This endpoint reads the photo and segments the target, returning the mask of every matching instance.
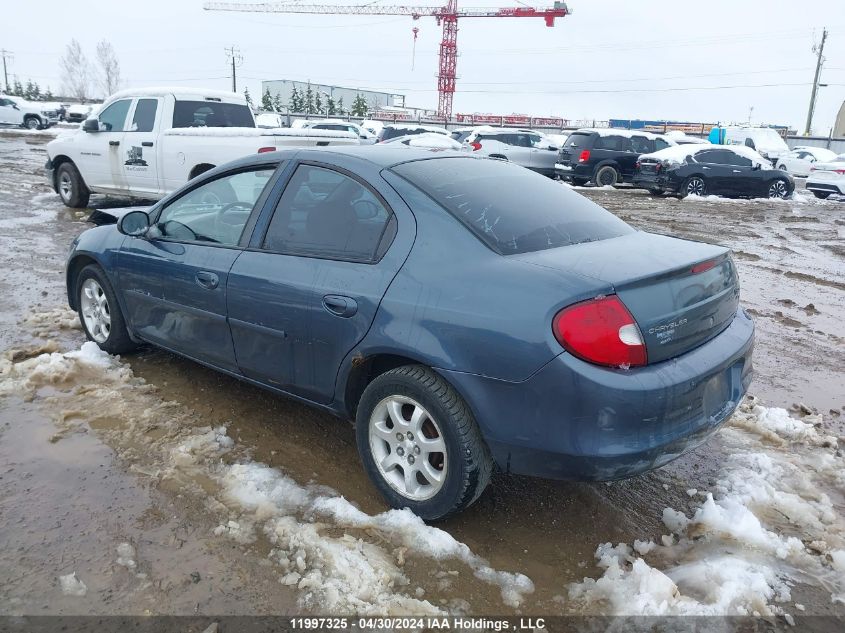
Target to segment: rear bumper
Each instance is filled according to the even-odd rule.
[[[566,165],[559,163],[555,163],[554,168],[557,175],[564,180],[570,181],[568,180],[578,179],[589,180],[593,175],[591,166],[583,164]]]
[[[658,189],[665,192],[676,193],[679,187],[679,183],[675,182],[664,175],[646,174],[637,172],[632,179],[632,184],[636,187],[647,189]]]
[[[827,179],[810,176],[806,182],[805,188],[811,191],[815,191],[838,194],[845,194],[845,178],[841,179]]]
[[[440,371],[460,391],[473,408],[483,434],[499,467],[508,472],[560,479],[585,480],[610,480],[628,477],[660,467],[703,442],[729,418],[745,394],[752,378],[753,321],[739,309],[730,326],[711,341],[677,358],[641,368],[625,371],[594,366],[563,352],[525,382],[510,383],[470,374]]]

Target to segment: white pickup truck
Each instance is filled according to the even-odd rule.
[[[360,144],[359,137],[349,132],[322,130],[261,129],[256,127],[252,111],[242,96],[233,93],[192,89],[152,88],[128,90],[112,95],[98,111],[96,118],[88,118],[75,133],[59,137],[47,145],[48,160],[46,168],[52,186],[67,206],[75,208],[87,206],[90,194],[96,193],[158,200],[178,188],[194,177],[216,166],[246,155],[287,147]]]

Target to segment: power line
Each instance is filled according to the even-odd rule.
[[[237,86],[236,67],[242,65],[243,61],[243,57],[239,49],[232,45],[231,47],[224,49],[228,58],[231,62],[232,92],[237,93]]]

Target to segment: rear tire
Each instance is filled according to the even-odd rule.
[[[682,198],[686,197],[690,195],[694,195],[704,197],[707,193],[707,186],[706,182],[702,176],[692,176],[686,179],[679,190],[679,196]]]
[[[611,165],[606,165],[598,168],[595,174],[594,179],[596,186],[615,186],[620,180],[620,175],[617,169]]]
[[[72,162],[64,162],[59,167],[56,174],[56,187],[61,199],[66,206],[73,208],[83,208],[87,207],[90,197],[90,192],[84,182],[78,170]]]
[[[660,189],[649,189],[648,191],[651,195],[659,197],[660,196],[664,195],[664,190]]]
[[[823,200],[828,198],[831,194],[831,192],[813,191],[812,190],[813,195],[817,198]]]
[[[87,338],[97,344],[102,350],[112,354],[122,354],[133,350],[138,346],[130,337],[115,294],[103,270],[98,265],[92,264],[83,268],[76,280],[76,297],[78,314]]]
[[[361,398],[356,414],[356,436],[359,453],[367,474],[388,504],[395,508],[408,508],[425,520],[440,520],[463,510],[476,501],[489,483],[492,467],[492,458],[469,407],[457,392],[440,376],[429,368],[419,365],[406,365],[381,374],[368,385]]]

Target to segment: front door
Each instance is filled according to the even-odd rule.
[[[152,218],[153,223],[146,237],[127,237],[120,252],[118,263],[119,283],[132,329],[144,339],[204,362],[232,371],[238,371],[227,320],[227,283],[230,269],[241,253],[239,239],[256,203],[274,170],[274,166],[235,172],[204,183],[171,202]]]
[[[7,98],[0,97],[0,124],[7,125],[20,125],[23,121],[23,117],[15,102]]]
[[[77,165],[87,185],[94,188],[119,192],[125,192],[127,188],[123,166],[123,154],[121,148],[132,98],[115,101],[103,110],[98,116],[100,131],[85,133],[81,139],[77,159]]]
[[[140,98],[135,101],[128,127],[123,139],[122,154],[124,159],[123,168],[127,185],[131,192],[141,194],[158,195],[163,191],[159,180],[156,141],[157,122],[161,116],[161,98]]]
[[[349,174],[324,165],[300,164],[292,175],[273,212],[266,234],[253,237],[252,247],[235,262],[228,280],[230,322],[238,364],[243,374],[317,402],[328,403],[333,397],[336,377],[343,358],[367,333],[386,290],[408,252],[398,255],[399,247],[389,250],[399,222],[380,195]]]

